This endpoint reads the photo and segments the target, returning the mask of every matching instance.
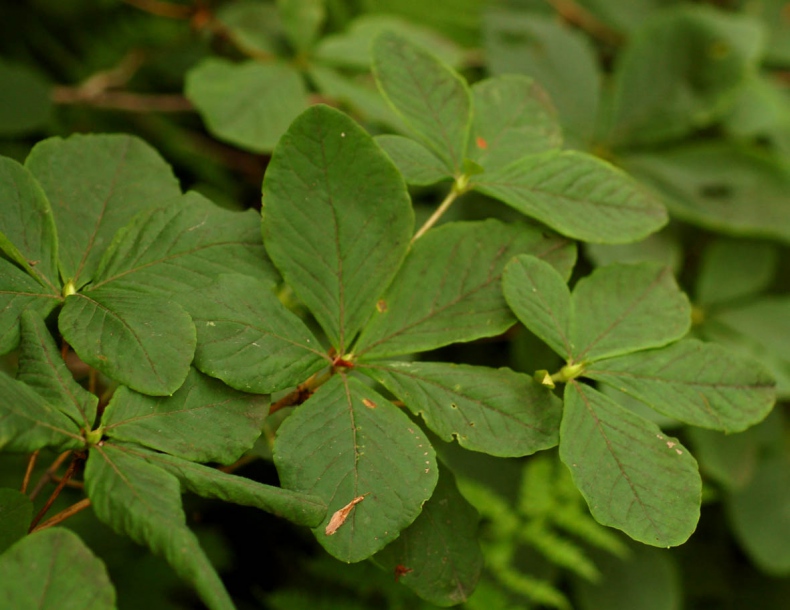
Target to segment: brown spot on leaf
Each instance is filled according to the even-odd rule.
[[[479,136],[476,139],[476,146],[482,150],[486,150],[488,148],[488,144],[486,140]]]
[[[375,409],[377,406],[375,402],[366,398],[363,398],[362,403],[367,407],[371,409]]]
[[[388,307],[386,301],[382,299],[376,303],[376,307],[379,313],[383,313],[387,311]]]
[[[395,581],[398,582],[401,577],[413,571],[413,569],[404,566],[399,564],[394,568]]]
[[[328,536],[334,535],[341,526],[343,525],[356,504],[362,502],[367,494],[360,495],[352,500],[346,505],[334,513],[331,518],[325,529],[325,534]]]

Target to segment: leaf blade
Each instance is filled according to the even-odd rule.
[[[574,288],[572,296],[573,317],[571,325],[572,343],[577,347],[577,359],[591,361],[647,348],[663,346],[682,337],[688,332],[691,322],[691,311],[688,299],[678,286],[670,269],[656,263],[640,263],[631,265],[616,264],[598,268],[590,275],[580,280]]]
[[[202,372],[222,380],[233,388],[249,392],[270,393],[296,385],[331,362],[322,351],[320,343],[302,321],[283,306],[268,286],[241,275],[221,275],[215,284],[200,291],[199,297],[190,302],[190,313],[196,326],[198,341],[195,356],[195,364]]]
[[[523,224],[506,225],[499,221],[491,219],[479,222],[448,223],[429,232],[414,244],[399,273],[382,298],[355,346],[356,356],[370,359],[428,350],[452,343],[501,334],[516,321],[502,295],[500,281],[502,270],[512,256],[523,253],[536,255],[547,260],[564,274],[569,274],[575,260],[575,247],[566,240]]]
[[[328,504],[327,518],[314,531],[319,543],[337,558],[349,562],[361,561],[378,551],[416,518],[424,501],[430,497],[437,480],[436,464],[433,450],[428,440],[416,426],[385,399],[356,379],[336,375],[293,413],[279,428],[275,447],[274,458],[283,487],[319,496]],[[353,508],[345,522],[334,535],[326,536],[325,528],[332,514],[363,494],[370,494]],[[374,407],[367,406],[363,400],[368,400]]]
[[[312,107],[295,120],[275,150],[263,183],[263,233],[267,251],[285,279],[315,316],[338,351],[342,354],[370,314],[380,293],[390,282],[406,253],[413,226],[413,214],[404,181],[383,151],[352,119],[335,110],[320,105]]]
[[[621,408],[614,402],[590,387],[572,381],[565,386],[565,411],[560,432],[560,457],[569,469],[577,486],[589,504],[592,514],[600,523],[620,529],[634,539],[653,546],[675,546],[684,542],[695,529],[699,515],[701,481],[694,457],[675,439],[664,436],[656,425]]]
[[[446,441],[456,440],[464,448],[501,457],[520,457],[557,445],[561,410],[560,402],[548,389],[536,383],[529,377],[504,368],[494,369],[483,367],[427,362],[381,362],[374,365],[360,365],[360,370],[374,378],[404,402],[415,415],[421,415],[428,427]]]
[[[562,234],[583,241],[612,244],[636,241],[656,231],[667,223],[667,215],[663,205],[645,189],[620,170],[593,156],[573,151],[553,151],[522,158],[502,168],[481,175],[475,182],[475,189],[508,204],[523,214],[536,218]]]
[[[774,381],[770,373],[755,361],[741,356],[713,343],[706,343],[693,339],[686,339],[669,346],[596,362],[594,366],[585,370],[585,376],[613,385],[659,412],[692,425],[729,432],[740,432],[762,420],[770,411],[775,401]]]
[[[155,395],[170,395],[179,388],[188,374],[196,343],[196,331],[189,315],[177,303],[137,292],[106,287],[67,296],[58,321],[61,333],[83,361],[133,389]]]
[[[391,31],[385,31],[374,40],[372,48],[373,58],[373,72],[381,92],[395,110],[414,131],[416,137],[443,159],[452,174],[460,172],[465,154],[471,121],[471,98],[467,84],[458,74],[429,52]]]
[[[506,301],[521,322],[548,345],[557,353],[567,360],[571,359],[575,350],[570,338],[571,316],[571,293],[563,278],[552,266],[533,256],[520,255],[507,264],[503,273],[503,290]]]
[[[237,460],[246,450],[250,449],[260,434],[261,425],[268,414],[269,398],[265,396],[246,394],[233,390],[191,368],[184,384],[170,397],[151,397],[122,387],[117,390],[104,413],[102,420],[103,434],[115,440],[137,443],[187,460],[228,464]]]

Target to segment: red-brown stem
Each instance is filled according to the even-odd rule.
[[[175,4],[158,0],[125,0],[123,1],[139,9],[158,16],[176,19],[190,19],[195,11],[195,7]]]
[[[86,91],[80,87],[58,86],[52,89],[52,100],[58,104],[80,104],[102,109],[132,112],[194,112],[194,106],[181,94],[143,94],[125,91],[110,90],[97,92]]]
[[[31,500],[35,500],[38,494],[48,482],[52,481],[52,477],[62,464],[70,455],[72,451],[66,451],[60,454],[41,477],[32,491],[29,496]]]
[[[29,533],[33,531],[39,522],[45,515],[57,498],[68,481],[76,471],[79,459],[75,454],[64,475],[59,482],[53,492],[47,500],[45,504],[39,512],[33,519],[30,525]]]
[[[42,530],[55,525],[61,522],[79,512],[87,508],[92,504],[90,498],[86,498],[81,500],[73,505],[61,511],[40,525],[31,530],[31,533]]]
[[[624,43],[624,36],[598,19],[595,15],[579,4],[574,0],[546,0],[563,19],[569,23],[585,31],[595,38],[609,44],[616,45]]]
[[[21,493],[25,494],[31,478],[33,469],[34,469],[39,453],[39,450],[35,450],[31,455],[28,461],[26,470],[21,487]]]
[[[228,474],[233,472],[245,465],[259,459],[259,456],[254,454],[247,454],[232,464],[223,466],[216,469],[220,471]]]
[[[270,405],[269,413],[270,415],[283,408],[301,404],[307,400],[317,388],[324,384],[334,373],[334,369],[320,375],[317,373],[313,375],[300,385],[293,391],[274,403]]]

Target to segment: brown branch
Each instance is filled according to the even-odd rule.
[[[42,530],[54,526],[75,514],[87,508],[91,505],[91,501],[89,498],[85,498],[58,513],[40,525],[34,528],[30,533]]]
[[[334,368],[321,375],[317,373],[313,375],[303,383],[297,386],[297,388],[276,402],[270,405],[269,414],[270,415],[283,408],[299,405],[306,401],[316,389],[325,383],[334,373]]]
[[[103,91],[98,93],[86,92],[81,87],[57,86],[52,89],[52,99],[55,104],[81,104],[103,109],[133,112],[189,112],[194,111],[194,106],[181,94],[143,94],[124,91]]]
[[[195,7],[170,3],[159,0],[122,0],[126,3],[139,9],[158,16],[175,19],[190,19],[195,12]]]
[[[45,504],[31,522],[29,532],[33,531],[35,527],[51,507],[69,480],[76,471],[80,458],[75,454],[64,475],[60,480],[53,492],[47,500]]]
[[[32,491],[29,496],[30,500],[34,500],[46,484],[52,481],[52,478],[65,460],[67,459],[72,452],[70,451],[66,451],[60,454],[41,477]]]
[[[39,450],[35,450],[31,455],[28,461],[26,470],[21,487],[20,493],[25,494],[31,478],[32,472],[35,466],[36,461],[39,454]]]
[[[567,22],[585,31],[595,38],[608,44],[617,45],[624,43],[624,36],[600,20],[592,13],[574,0],[545,0],[552,6],[559,16]]]

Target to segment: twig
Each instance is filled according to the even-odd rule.
[[[594,37],[606,43],[614,45],[618,45],[624,43],[624,36],[601,21],[593,14],[574,0],[546,0],[563,19],[569,23],[587,32]]]
[[[301,404],[307,400],[317,388],[324,384],[334,374],[334,370],[331,369],[320,376],[317,372],[293,391],[274,403],[270,404],[269,415],[270,415],[283,408]]]
[[[250,453],[241,457],[241,458],[232,464],[223,466],[216,469],[220,471],[229,474],[235,471],[245,465],[259,459],[258,455]]]
[[[455,200],[461,193],[454,187],[453,187],[441,204],[430,217],[415,234],[412,238],[411,242],[412,244],[429,230],[441,217],[449,208]]]
[[[122,91],[104,91],[99,93],[85,92],[79,87],[57,86],[52,89],[52,100],[58,104],[81,104],[106,109],[134,112],[192,112],[194,108],[190,101],[180,94],[144,94]]]
[[[79,481],[72,480],[68,480],[65,482],[65,486],[74,489],[84,489],[85,486],[83,482]],[[60,483],[63,479],[63,477],[53,476],[52,481],[56,483]]]
[[[53,492],[47,500],[45,504],[31,522],[29,532],[32,532],[35,527],[51,507],[70,478],[76,471],[78,463],[80,460],[76,454],[72,459],[72,460],[64,475],[61,479]]]
[[[195,7],[175,4],[158,0],[123,0],[124,2],[137,8],[155,15],[175,19],[190,19],[196,10]]]
[[[39,454],[39,450],[35,450],[31,455],[28,461],[26,470],[21,487],[21,493],[25,494],[30,481],[31,476],[37,460]]]
[[[73,505],[61,511],[43,523],[32,529],[30,533],[36,532],[58,524],[73,515],[87,508],[92,504],[90,498],[86,498],[81,500]]]
[[[41,477],[32,491],[29,496],[30,500],[34,500],[46,484],[52,481],[52,477],[62,464],[70,455],[72,451],[66,451],[60,454]]]

